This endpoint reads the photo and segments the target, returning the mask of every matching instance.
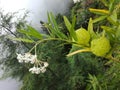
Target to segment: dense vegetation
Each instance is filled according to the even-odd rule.
[[[120,19],[119,15],[120,13],[119,8],[120,10],[120,4],[119,0],[83,0],[83,1],[73,4],[70,9],[70,12],[65,15],[67,16],[58,15],[55,17],[52,13],[48,13],[48,23],[42,23],[46,32],[45,34],[38,33],[35,29],[28,25],[24,22],[20,22],[16,24],[17,29],[18,27],[18,32],[15,33],[16,38],[12,38],[10,37],[6,39],[20,41],[23,43],[13,43],[11,40],[11,43],[5,42],[8,44],[10,44],[14,47],[11,47],[11,53],[9,57],[5,61],[1,62],[5,65],[5,70],[10,72],[5,73],[6,76],[19,77],[23,81],[23,85],[20,90],[119,90],[120,88],[119,84],[120,80],[120,57],[119,53],[120,47],[119,49],[120,43],[120,23],[119,19]],[[26,63],[19,63],[16,57],[17,57],[16,53],[16,49],[12,49],[18,47],[18,44],[22,44],[23,48],[24,48],[24,52],[29,52],[29,49],[33,55],[36,53],[38,57],[37,57],[39,61],[48,62],[49,64],[45,73],[36,74],[32,74],[28,69],[33,65]],[[84,37],[87,42],[85,42],[81,39]],[[78,36],[82,34],[85,36]],[[8,30],[10,30],[10,26],[9,28]],[[87,37],[86,35],[87,32]]]

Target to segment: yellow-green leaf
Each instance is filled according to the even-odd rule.
[[[109,16],[103,15],[105,16],[101,16],[99,17],[94,19],[93,22],[94,23],[101,21],[107,18]]]
[[[33,43],[34,41],[29,39],[21,38],[9,37],[8,38],[16,41],[20,41],[28,43]]]
[[[97,9],[89,8],[90,12],[92,12],[96,14],[105,15],[109,15],[111,13],[107,10],[103,9]]]
[[[93,29],[93,22],[91,17],[88,24],[88,31],[90,34],[91,38],[95,38],[96,36],[96,35]]]

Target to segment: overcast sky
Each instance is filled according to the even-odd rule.
[[[47,11],[52,12],[55,14],[59,13],[63,13],[67,11],[69,8],[68,8],[72,2],[72,0],[0,0],[0,7],[1,7],[7,12],[13,12],[17,11],[21,9],[25,9],[29,11],[30,11],[30,12],[29,16],[28,21],[32,23],[34,27],[40,28],[39,23],[40,20],[45,21],[47,21]]]

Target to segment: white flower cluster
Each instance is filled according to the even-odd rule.
[[[32,55],[29,53],[24,53],[26,54],[21,55],[23,54],[17,54],[17,58],[19,63],[23,63],[23,62],[27,63],[31,62],[29,63],[34,64],[35,61],[37,57],[36,55]]]
[[[82,0],[73,0],[74,3],[80,2]]]
[[[46,67],[48,67],[48,63],[46,62],[44,62],[44,66],[40,67],[35,67],[35,66],[29,69],[30,72],[34,74],[35,72],[35,74],[44,73],[46,71]]]
[[[46,62],[41,61],[37,59],[37,55],[33,55],[30,53],[24,53],[26,54],[21,55],[23,54],[17,54],[17,58],[19,63],[29,63],[34,64],[34,67],[30,68],[29,71],[34,74],[44,73],[45,72],[47,67],[48,67],[49,64]]]

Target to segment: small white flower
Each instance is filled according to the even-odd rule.
[[[21,55],[23,54],[17,54],[17,58],[20,63],[25,62],[25,63],[29,63],[30,61],[31,64],[35,64],[34,63],[37,58],[37,55],[32,55],[29,53],[24,53],[26,54]]]
[[[34,74],[35,72],[36,67],[32,67],[34,68],[30,68],[29,71],[30,72]]]
[[[31,53],[25,53],[25,58],[29,58],[31,55]]]
[[[22,59],[24,57],[22,55],[17,53],[17,59]]]
[[[40,69],[34,66],[35,67],[30,68],[29,71],[30,72],[33,74],[39,74],[40,73]]]
[[[23,63],[25,61],[23,59],[19,59],[18,61],[19,63]]]
[[[30,59],[31,55],[30,53],[25,53],[24,58],[24,62],[26,63],[30,62],[31,58]]]
[[[29,60],[25,59],[24,61],[25,63],[29,63]]]
[[[46,69],[45,67],[35,67],[35,66],[31,68],[30,67],[29,72],[31,72],[33,74],[45,73]]]
[[[74,3],[80,2],[82,0],[73,0]]]
[[[44,67],[48,67],[49,64],[46,62],[44,62]]]
[[[30,68],[29,71],[30,72],[33,74],[45,73],[46,69],[46,66],[47,68],[49,64],[46,62],[39,61],[41,62],[39,62],[37,58],[37,55],[33,55],[29,53],[22,54],[18,54],[17,52],[17,58],[19,63],[23,63],[23,62],[27,63],[31,62],[29,63],[34,64],[34,67]],[[36,66],[38,67],[35,67]]]
[[[45,73],[46,69],[45,67],[41,67],[40,69],[41,73]]]
[[[19,63],[23,63],[24,61],[24,56],[20,54],[17,53],[17,58]]]
[[[31,58],[29,60],[31,64],[34,64],[37,59],[37,55],[31,55]]]
[[[39,74],[41,72],[40,68],[37,67],[36,70],[35,74]]]
[[[41,71],[39,67],[35,67],[35,66],[31,68],[30,67],[29,72],[31,72],[33,74],[39,74]]]
[[[34,64],[35,60],[37,59],[37,55],[32,55],[29,53],[25,53],[25,58],[24,58],[26,62],[31,62],[29,63]]]

